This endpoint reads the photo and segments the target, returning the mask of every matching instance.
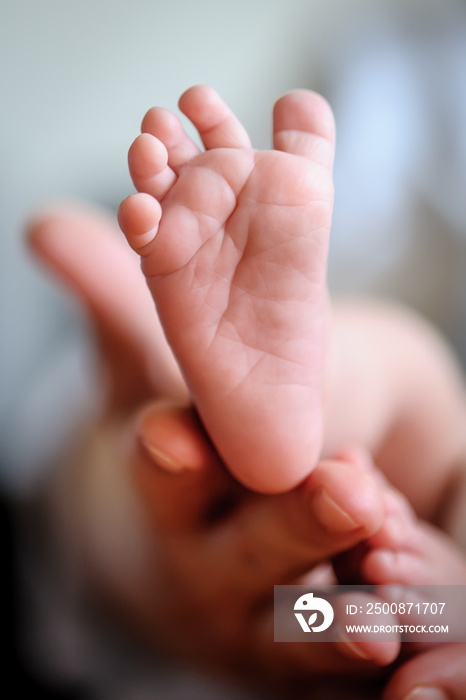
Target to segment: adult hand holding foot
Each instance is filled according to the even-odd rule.
[[[138,617],[146,627],[147,636],[158,637],[162,644],[187,660],[228,672],[234,677],[290,686],[295,680],[386,664],[393,660],[399,651],[398,644],[358,646],[343,639],[337,644],[273,644],[273,584],[295,582],[340,551],[364,538],[379,527],[382,516],[381,494],[371,476],[364,468],[342,458],[322,462],[300,487],[286,495],[266,496],[252,493],[236,482],[223,466],[207,440],[193,411],[164,404],[154,404],[143,412],[139,425],[139,442],[132,465],[140,501],[144,504],[148,526],[157,544],[153,554],[153,580],[148,579],[147,601],[143,602],[140,589],[134,606],[143,606]],[[152,622],[147,616],[149,599],[154,613]],[[190,635],[179,635],[182,628],[190,628]]]
[[[321,464],[303,485],[291,493],[270,497],[249,493],[225,472],[191,411],[179,406],[155,404],[139,412],[142,399],[169,391],[187,397],[177,369],[148,316],[154,312],[135,259],[119,241],[114,224],[98,213],[79,208],[50,211],[31,223],[31,240],[44,261],[77,293],[95,325],[102,352],[102,363],[110,378],[107,408],[93,435],[80,470],[79,489],[71,494],[78,506],[78,546],[91,581],[97,583],[153,644],[162,644],[185,662],[223,671],[241,682],[289,686],[296,681],[302,689],[315,688],[316,678],[331,673],[355,671],[362,687],[369,670],[394,659],[398,649],[391,648],[367,660],[367,650],[347,644],[272,644],[271,614],[267,604],[271,585],[291,581],[342,550],[350,547],[374,531],[380,522],[380,494],[370,475],[342,458]],[[415,688],[418,677],[423,683],[425,667],[410,661],[393,678],[397,688],[407,688],[406,676]],[[441,648],[428,653],[431,670],[445,666]],[[93,265],[105,261],[105,281],[92,273]],[[166,624],[168,613],[179,615],[181,629]],[[453,664],[448,688],[462,681]],[[396,680],[406,667],[404,687]],[[355,493],[365,494],[365,498],[352,500]],[[184,634],[187,625],[196,636]],[[122,556],[122,541],[127,545]]]
[[[273,645],[270,594],[275,583],[288,582],[372,533],[380,523],[380,494],[368,474],[341,460],[322,463],[299,491],[271,498],[248,492],[224,470],[191,409],[161,402],[141,410],[136,408],[146,396],[171,393],[183,397],[184,388],[171,357],[155,327],[155,314],[136,260],[106,217],[93,210],[64,208],[39,215],[30,226],[30,241],[42,260],[76,293],[88,312],[96,330],[104,372],[109,378],[106,409],[84,447],[71,483],[73,490],[64,495],[72,501],[78,516],[72,526],[76,552],[91,579],[153,644],[161,645],[185,662],[228,673],[238,681],[289,682],[294,677],[317,677],[332,671],[358,670],[392,661],[398,650],[391,645],[367,660],[367,653],[343,640],[339,645]],[[106,280],[93,273],[105,259]],[[358,499],[347,497],[358,483]]]

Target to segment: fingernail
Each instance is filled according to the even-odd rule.
[[[150,443],[141,435],[141,441],[144,447],[159,467],[163,468],[164,470],[174,474],[177,474],[187,470],[187,467],[169,455],[162,451],[157,447]]]
[[[340,651],[351,658],[356,658],[367,661],[373,659],[370,655],[363,650],[354,642],[345,637],[342,637],[338,644]]]
[[[420,686],[410,691],[402,700],[448,700],[448,698],[444,691],[438,688],[427,686]]]
[[[174,419],[174,411],[170,404],[160,402],[147,407],[138,420],[137,431],[140,443],[157,466],[166,471],[174,474],[178,474],[188,469],[186,461],[183,457],[183,443],[179,438],[178,432],[180,428],[179,421]]]
[[[328,529],[335,532],[349,532],[359,528],[360,526],[347,512],[342,509],[334,499],[330,496],[326,490],[322,490],[319,494],[315,496],[313,503],[314,512],[322,524]]]

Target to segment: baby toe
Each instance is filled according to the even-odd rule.
[[[118,213],[118,219],[120,226],[130,245],[134,250],[141,254],[143,250],[156,236],[161,216],[161,208],[159,202],[148,194],[136,194],[130,196],[121,203]]]
[[[176,181],[176,176],[174,172],[168,165],[168,155],[167,150],[162,142],[150,134],[141,134],[134,141],[128,152],[128,163],[131,177],[136,188],[140,192],[149,194],[159,199],[163,198]]]

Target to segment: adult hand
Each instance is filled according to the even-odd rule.
[[[338,644],[277,644],[273,642],[273,585],[296,582],[323,573],[319,566],[338,552],[365,538],[380,526],[382,509],[380,493],[370,473],[355,463],[359,457],[347,455],[321,463],[300,487],[289,493],[276,496],[266,496],[250,492],[235,481],[223,467],[198,422],[193,410],[165,404],[153,404],[144,410],[138,423],[138,439],[132,464],[134,483],[144,508],[147,531],[153,533],[154,547],[145,604],[139,588],[135,606],[143,605],[137,616],[149,637],[156,638],[186,660],[229,671],[238,677],[289,683],[292,678],[306,678],[386,664],[394,659],[399,649],[397,644],[354,644],[342,637]]]
[[[166,341],[151,298],[140,270],[139,257],[130,250],[113,217],[104,211],[79,204],[56,206],[38,213],[28,224],[28,244],[54,276],[58,278],[78,299],[92,325],[100,352],[102,376],[107,379],[108,393],[105,410],[115,412],[130,411],[142,401],[155,396],[167,396],[183,402],[188,402],[188,394],[179,370]]]
[[[317,569],[320,563],[368,536],[380,523],[380,494],[369,474],[344,457],[321,464],[298,490],[272,498],[251,493],[234,482],[221,465],[192,412],[180,405],[152,405],[134,422],[137,407],[151,396],[169,396],[187,404],[187,395],[181,376],[166,344],[136,260],[111,219],[98,212],[78,207],[52,210],[36,218],[30,225],[30,243],[50,269],[75,291],[94,325],[109,386],[106,408],[82,456],[77,503],[78,509],[77,547],[101,587],[154,645],[160,643],[184,661],[227,672],[237,679],[279,683],[303,682],[306,687],[311,677],[332,672],[367,671],[391,661],[397,655],[397,645],[365,647],[342,639],[339,644],[273,644],[270,597],[273,584],[293,582]]]

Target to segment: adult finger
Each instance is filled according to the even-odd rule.
[[[133,472],[142,499],[155,522],[166,531],[190,534],[197,536],[204,533],[212,524],[232,510],[245,492],[244,488],[234,480],[224,468],[214,450],[194,410],[171,403],[159,402],[150,405],[143,410],[137,421],[138,438],[133,466]]]
[[[274,584],[290,581],[307,572],[315,565],[332,557],[338,552],[353,546],[373,533],[381,524],[382,514],[380,490],[369,472],[344,461],[330,460],[321,463],[301,486],[291,492],[274,496],[259,496],[244,501],[233,517],[222,522],[209,535],[211,547],[218,559],[219,566],[224,576],[233,576],[233,572],[241,571],[241,576],[235,575],[239,585],[259,596],[271,590]]]
[[[105,369],[110,375],[112,393],[110,400],[115,404],[131,405],[155,393],[186,401],[186,390],[178,368],[164,337],[151,297],[140,270],[138,255],[130,250],[119,229],[115,219],[103,210],[75,203],[56,205],[35,214],[28,224],[28,241],[34,252],[59,279],[75,294],[88,313],[98,335]]]

